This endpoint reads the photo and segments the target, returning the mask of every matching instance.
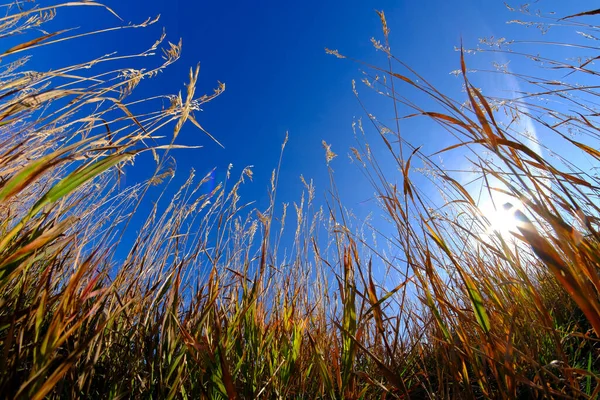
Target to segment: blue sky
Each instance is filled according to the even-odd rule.
[[[367,1],[254,1],[129,0],[125,1],[106,1],[126,22],[137,23],[161,13],[161,22],[149,29],[106,35],[83,48],[74,42],[62,45],[63,52],[58,59],[49,50],[41,49],[32,64],[57,67],[92,58],[114,50],[125,53],[143,50],[154,42],[164,26],[170,41],[183,40],[183,58],[156,79],[142,83],[135,96],[178,92],[187,80],[188,69],[200,61],[201,69],[198,92],[210,92],[219,80],[227,85],[226,93],[206,106],[198,121],[225,145],[223,150],[190,125],[185,128],[180,138],[182,144],[204,145],[200,150],[176,150],[178,175],[182,181],[192,167],[202,176],[216,165],[219,172],[216,178],[222,178],[228,164],[232,162],[237,173],[248,165],[254,165],[255,181],[242,192],[247,200],[256,199],[262,209],[267,203],[268,184],[272,168],[276,167],[281,143],[287,130],[290,136],[282,167],[279,191],[279,201],[297,201],[302,187],[299,176],[316,179],[318,196],[328,189],[327,172],[321,140],[327,141],[339,156],[333,163],[338,186],[347,205],[363,215],[372,208],[363,206],[364,201],[372,197],[372,190],[346,156],[353,141],[351,125],[355,118],[365,116],[351,91],[351,79],[361,79],[360,66],[325,54],[324,47],[337,49],[343,54],[379,65],[385,65],[385,57],[371,46],[370,37],[381,38],[380,20],[374,10],[384,10],[391,30],[391,45],[395,54],[448,94],[461,96],[461,80],[448,73],[459,68],[459,54],[454,50],[462,38],[466,46],[475,46],[479,37],[518,35],[522,38],[541,38],[535,29],[506,24],[507,20],[515,18],[499,0]],[[88,7],[60,10],[56,24],[79,26],[83,30],[119,25],[119,21],[106,12]],[[410,122],[402,132],[416,145],[440,144],[440,132]],[[370,110],[386,123],[392,122],[391,104],[371,94],[358,84]],[[590,2],[541,1],[531,6],[566,14],[590,8]],[[490,84],[500,91],[506,82],[499,80]]]

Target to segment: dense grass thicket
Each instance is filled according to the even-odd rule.
[[[2,6],[0,37],[15,44],[1,55],[0,78],[0,398],[189,398],[597,398],[600,391],[600,261],[598,149],[600,134],[598,98],[598,10],[571,16],[533,15],[523,8],[519,23],[536,28],[576,31],[587,44],[546,43],[531,53],[516,40],[482,40],[476,49],[458,49],[456,79],[465,87],[459,99],[446,96],[391,53],[385,16],[381,13],[383,36],[372,44],[384,57],[384,66],[363,65],[366,90],[375,90],[394,104],[396,122],[386,126],[365,103],[365,118],[354,123],[357,146],[349,150],[357,169],[370,181],[384,219],[358,224],[337,194],[332,168],[330,198],[320,199],[312,182],[306,179],[304,195],[291,206],[276,203],[278,169],[274,170],[268,209],[252,210],[238,192],[252,174],[250,168],[207,191],[205,178],[190,175],[184,186],[174,190],[171,152],[184,123],[203,130],[197,118],[200,106],[225,90],[220,83],[213,94],[198,96],[195,92],[199,69],[192,69],[184,93],[131,100],[139,81],[150,79],[179,58],[180,47],[161,38],[142,54],[110,55],[53,71],[28,71],[27,57],[43,45],[57,48],[64,40],[93,41],[103,32],[73,39],[70,32],[46,32],[39,29],[67,7],[97,7],[99,12],[113,11],[89,0],[44,8],[31,3]],[[446,138],[435,152],[412,146],[400,128],[413,118],[422,118]],[[513,71],[503,65],[488,71],[468,69],[472,58],[487,55],[538,63],[539,77]],[[485,90],[485,79],[500,74],[523,88],[501,98]],[[129,187],[122,182],[139,158],[156,168],[151,178]],[[482,204],[487,203],[513,225],[500,229]],[[342,167],[331,147],[325,143],[324,165]],[[139,59],[158,67],[144,69],[122,68],[122,64]],[[463,163],[461,168],[444,168],[438,156]],[[156,20],[107,30],[144,29]],[[388,149],[389,159],[375,158],[374,147]],[[553,46],[570,55],[551,58]],[[533,127],[544,142],[527,132]],[[143,200],[152,191],[154,203]]]

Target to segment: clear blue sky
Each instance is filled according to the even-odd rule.
[[[454,49],[463,37],[466,46],[475,45],[479,36],[513,36],[541,38],[535,30],[506,24],[507,20],[515,18],[500,0],[360,1],[269,1],[115,0],[106,2],[126,21],[136,23],[161,13],[161,22],[150,29],[120,34],[107,34],[93,46],[82,48],[73,42],[61,47],[67,51],[59,59],[41,51],[32,65],[52,65],[56,67],[87,59],[115,50],[124,53],[142,50],[152,44],[164,26],[170,41],[183,40],[183,58],[157,79],[143,82],[136,96],[178,92],[186,81],[189,67],[201,62],[199,92],[210,92],[218,80],[227,84],[227,91],[212,103],[207,104],[198,116],[199,122],[225,145],[225,150],[218,147],[190,125],[183,132],[179,143],[205,146],[201,150],[176,150],[179,177],[183,179],[192,167],[202,175],[216,165],[222,175],[230,161],[238,174],[245,165],[254,165],[255,182],[245,190],[246,200],[255,199],[264,207],[271,170],[276,167],[280,146],[287,130],[290,136],[280,178],[280,201],[297,201],[301,189],[300,174],[316,180],[318,195],[327,190],[326,168],[321,141],[325,139],[339,156],[334,163],[337,181],[348,206],[360,210],[362,201],[371,197],[372,191],[346,156],[353,141],[351,126],[353,119],[364,115],[352,93],[351,80],[361,78],[359,66],[347,60],[340,60],[325,54],[324,48],[329,47],[356,58],[383,65],[385,60],[382,54],[375,51],[370,42],[371,37],[381,38],[381,25],[375,9],[385,11],[391,31],[391,42],[394,53],[449,94],[461,96],[461,81],[448,73],[459,68],[459,55]],[[119,21],[106,12],[91,8],[60,11],[57,21],[60,26],[70,25],[81,26],[79,30],[118,25]],[[531,7],[557,11],[563,14],[592,8],[591,1],[540,1]],[[438,136],[412,124],[404,133],[417,145],[440,141]],[[391,122],[390,104],[374,97],[367,97],[369,109],[385,122]],[[123,36],[132,37],[131,41],[120,40]],[[369,91],[358,86],[362,94]]]

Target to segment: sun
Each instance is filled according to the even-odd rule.
[[[511,232],[518,232],[518,228],[520,224],[519,220],[515,215],[518,210],[522,210],[522,204],[514,199],[509,200],[511,201],[499,202],[486,201],[480,208],[482,215],[489,224],[486,231],[487,235],[499,234],[505,237],[512,237]]]

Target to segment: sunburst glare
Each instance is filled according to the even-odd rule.
[[[511,232],[518,232],[519,220],[516,215],[517,210],[523,211],[523,204],[519,201],[515,199],[510,199],[510,201],[506,200],[501,202],[493,201],[487,201],[483,204],[480,207],[481,214],[487,224],[486,235],[490,235],[499,234],[506,238],[511,237]]]

